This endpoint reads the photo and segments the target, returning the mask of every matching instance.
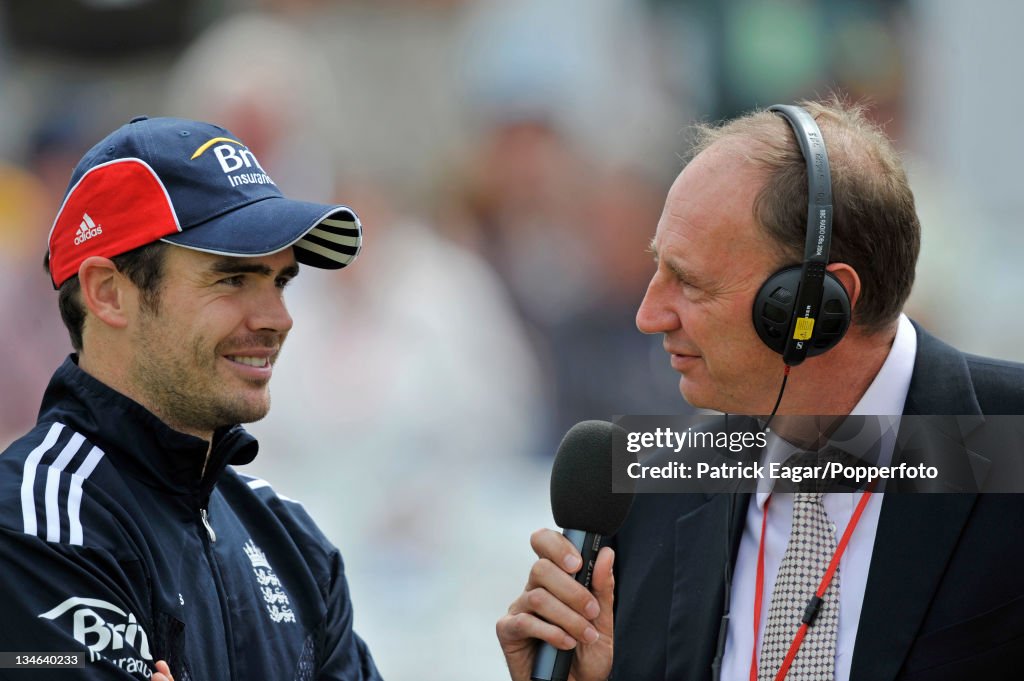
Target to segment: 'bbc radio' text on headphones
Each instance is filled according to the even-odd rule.
[[[753,310],[753,324],[758,335],[769,348],[782,355],[786,366],[796,366],[806,358],[822,354],[836,345],[847,331],[851,318],[851,308],[848,293],[836,277],[827,271],[832,230],[832,193],[829,163],[823,137],[813,117],[803,108],[790,105],[774,105],[768,109],[784,117],[794,132],[807,166],[808,184],[808,206],[804,264],[785,267],[769,277],[756,294]]]

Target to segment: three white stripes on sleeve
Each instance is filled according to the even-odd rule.
[[[59,455],[46,469],[45,497],[46,541],[59,542],[61,518],[59,492],[61,477],[67,466],[81,449],[85,439],[80,433],[73,433]],[[21,487],[21,501],[25,534],[39,535],[35,494],[35,484],[37,472],[42,457],[53,448],[64,428],[62,423],[54,423],[40,445],[35,448],[26,459]],[[87,456],[74,472],[69,473],[71,478],[66,505],[70,535],[69,544],[83,545],[83,529],[80,519],[83,483],[92,473],[105,453],[97,447],[92,446]]]

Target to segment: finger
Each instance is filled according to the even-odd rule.
[[[600,611],[599,603],[593,594],[585,587],[580,584],[569,574],[546,558],[534,562],[523,595],[539,588],[547,591],[557,599],[587,619],[594,619]]]
[[[168,664],[164,660],[160,660],[155,663],[156,672],[151,677],[151,681],[173,681],[173,677],[170,672]]]
[[[550,529],[539,529],[531,535],[531,546],[539,558],[547,559],[558,565],[571,574],[577,572],[582,565],[582,559],[578,550],[562,534]]]
[[[534,615],[564,631],[578,641],[593,643],[599,638],[599,633],[589,619],[581,615],[547,591],[541,588],[537,588],[522,594],[518,600],[519,604],[514,604],[515,611]]]
[[[603,547],[598,554],[595,564],[591,585],[600,609],[599,615],[593,620],[599,631],[605,634],[610,634],[613,629],[614,582],[614,573],[613,569],[615,554],[611,547]]]
[[[562,650],[572,650],[578,642],[562,629],[526,612],[520,612],[516,614],[509,614],[499,620],[496,626],[497,634],[502,646],[506,651],[529,639],[540,639]]]

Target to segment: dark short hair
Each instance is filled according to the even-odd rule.
[[[140,290],[140,302],[144,308],[154,312],[159,309],[159,294],[164,272],[164,261],[167,244],[159,240],[111,258],[118,271],[126,276]],[[81,290],[79,278],[75,275],[64,282],[59,288],[58,303],[62,320],[68,331],[72,346],[76,352],[81,352],[83,345],[83,328],[87,312],[81,300]],[[49,253],[44,258],[44,267],[49,274]]]
[[[830,160],[833,189],[833,234],[830,261],[847,263],[860,275],[862,290],[853,318],[867,332],[882,330],[896,321],[911,291],[920,247],[920,223],[902,160],[885,133],[865,117],[865,107],[845,102],[835,95],[827,101],[800,103],[815,119],[822,132]],[[781,263],[802,263],[806,229],[808,190],[806,165],[790,126],[779,116],[763,108],[719,125],[697,125],[694,155],[723,139],[755,142],[744,146],[744,157],[767,172],[765,183],[755,198],[754,217],[779,248]]]

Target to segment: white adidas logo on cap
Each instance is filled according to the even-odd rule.
[[[82,221],[76,233],[74,241],[75,245],[79,245],[92,238],[102,234],[102,230],[101,225],[96,224],[88,214],[84,212]]]

